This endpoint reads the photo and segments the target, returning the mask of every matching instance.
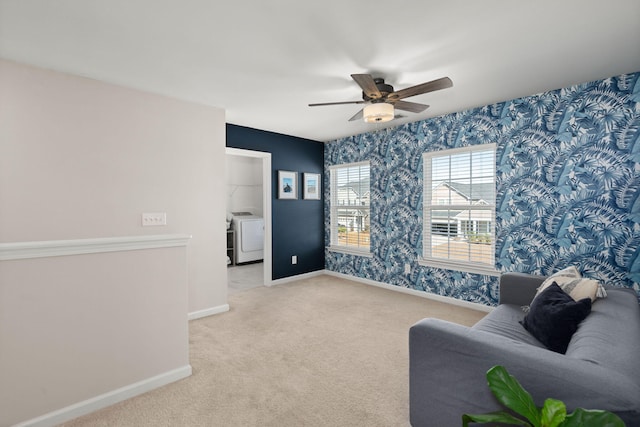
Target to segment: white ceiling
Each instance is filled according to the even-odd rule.
[[[347,121],[363,106],[359,105],[308,107],[308,103],[361,100],[361,90],[349,76],[354,73],[367,73],[383,78],[397,90],[445,76],[451,77],[454,87],[406,99],[432,106],[421,114],[403,113],[406,117],[386,123],[387,127],[611,76],[640,70],[640,0],[399,0],[391,1],[368,0],[244,0],[0,0],[0,57],[222,108],[230,123],[322,141],[362,133],[384,125]]]

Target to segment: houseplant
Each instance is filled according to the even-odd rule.
[[[567,414],[565,403],[555,399],[546,399],[542,408],[536,407],[532,397],[504,367],[499,365],[491,368],[487,373],[487,379],[490,390],[501,404],[521,416],[517,417],[505,411],[501,411],[484,414],[466,414],[462,415],[463,427],[468,427],[470,422],[485,424],[494,423],[533,427],[575,427],[588,426],[611,427],[624,427],[625,423],[616,415],[608,411],[577,409],[573,413]]]

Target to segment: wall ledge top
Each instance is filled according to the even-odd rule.
[[[123,251],[186,246],[192,236],[185,234],[166,234],[164,235],[150,235],[100,238],[64,240],[0,243],[0,261],[49,257]]]

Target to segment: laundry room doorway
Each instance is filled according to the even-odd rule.
[[[226,174],[227,196],[226,204],[227,216],[227,238],[228,290],[230,294],[261,286],[271,286],[272,272],[271,191],[271,153],[232,148],[226,148],[226,160],[227,170]]]

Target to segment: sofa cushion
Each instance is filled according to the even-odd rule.
[[[474,325],[472,329],[489,333],[507,338],[541,348],[546,348],[544,345],[523,328],[519,322],[523,320],[525,314],[522,310],[520,306],[509,304],[501,304],[496,307],[488,314]]]
[[[618,288],[607,288],[608,297],[603,300],[598,300],[593,304],[591,313],[581,324],[572,338],[566,353],[568,357],[584,360],[620,373],[627,377],[640,379],[640,375],[637,365],[637,355],[640,355],[640,307],[638,303],[637,295],[632,289]]]
[[[535,297],[528,312],[521,323],[530,333],[550,350],[565,354],[568,345],[580,322],[585,319],[591,310],[591,299],[587,298],[576,301],[560,288],[557,284],[553,283]]]

